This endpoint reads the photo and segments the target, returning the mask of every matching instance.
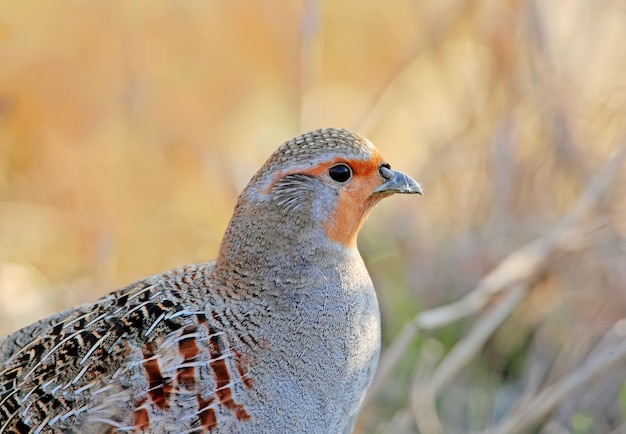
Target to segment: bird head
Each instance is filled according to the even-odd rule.
[[[274,246],[283,249],[317,244],[319,240],[351,249],[356,248],[356,240],[359,229],[373,206],[383,198],[397,193],[404,194],[423,193],[419,184],[406,174],[392,169],[372,143],[363,137],[347,130],[329,128],[312,131],[299,136],[281,145],[253,177],[241,195],[222,247],[222,252],[226,248],[245,252],[248,244],[260,245],[270,249]],[[237,238],[237,243],[228,242]]]

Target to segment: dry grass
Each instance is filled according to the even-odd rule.
[[[346,126],[370,137],[393,165],[415,176],[426,188],[425,198],[391,198],[377,208],[360,237],[360,247],[378,288],[384,323],[385,363],[393,359],[369,401],[358,428],[361,433],[453,432],[540,429],[546,432],[607,432],[623,424],[626,401],[624,350],[626,303],[626,166],[614,158],[626,132],[626,7],[618,0],[439,1],[229,2],[170,1],[128,2],[26,0],[0,3],[0,335],[60,309],[89,300],[143,276],[181,264],[213,258],[237,193],[278,143],[300,132],[323,126]],[[506,262],[539,239],[553,242],[532,264]],[[498,272],[500,288],[477,299],[470,295]],[[573,221],[566,219],[599,179],[605,179]],[[432,309],[452,303],[453,314]],[[553,240],[554,228],[568,229]],[[612,170],[601,169],[613,158]]]

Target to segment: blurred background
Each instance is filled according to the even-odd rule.
[[[424,186],[425,197],[395,197],[381,202],[363,229],[358,243],[375,282],[382,311],[384,372],[379,374],[356,430],[360,433],[509,432],[589,433],[626,432],[626,360],[620,354],[626,332],[626,166],[615,156],[626,132],[626,3],[618,0],[526,0],[254,1],[0,1],[0,336],[56,311],[88,301],[142,277],[183,264],[213,259],[240,189],[275,148],[290,137],[318,127],[346,127],[369,137],[393,166],[414,176]],[[465,309],[456,316],[435,308],[455,303]],[[428,312],[443,314],[434,326],[420,322]]]

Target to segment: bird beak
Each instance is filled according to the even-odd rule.
[[[396,193],[405,194],[423,194],[421,187],[416,181],[409,176],[401,172],[385,168],[385,174],[391,175],[387,177],[387,181],[375,190],[374,193],[385,193],[392,194]]]

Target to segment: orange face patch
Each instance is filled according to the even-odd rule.
[[[332,240],[340,243],[349,248],[355,248],[357,235],[368,213],[378,200],[370,195],[382,184],[379,174],[379,167],[384,161],[378,150],[373,150],[372,157],[368,160],[356,160],[344,161],[353,169],[353,177],[341,191],[338,200],[335,211],[331,219],[323,223],[327,236]]]
[[[355,248],[358,233],[369,211],[378,201],[382,197],[371,197],[372,193],[382,184],[379,172],[380,165],[384,163],[383,157],[376,149],[372,149],[371,158],[367,160],[336,158],[305,169],[298,169],[281,172],[274,176],[274,182],[265,188],[265,193],[269,193],[278,180],[291,174],[300,174],[318,177],[327,175],[328,170],[336,164],[345,163],[352,169],[353,177],[342,187],[336,204],[335,211],[330,218],[323,222],[323,227],[328,238],[349,248]]]

